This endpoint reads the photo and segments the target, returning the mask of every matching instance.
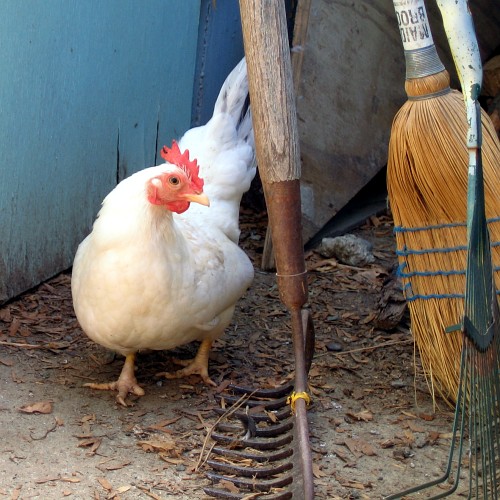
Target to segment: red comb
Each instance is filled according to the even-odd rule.
[[[203,179],[198,177],[199,171],[199,167],[195,158],[192,162],[189,158],[189,150],[186,149],[182,154],[176,141],[174,139],[171,149],[164,146],[161,151],[161,155],[164,160],[181,168],[185,171],[188,177],[194,185],[199,191],[202,191],[204,183]]]

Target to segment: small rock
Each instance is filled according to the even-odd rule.
[[[331,352],[339,352],[343,351],[343,347],[340,343],[333,341],[326,345],[327,350]]]
[[[391,386],[395,388],[402,388],[406,387],[406,383],[402,380],[400,379],[398,379],[391,382]]]
[[[333,238],[323,238],[322,242],[317,250],[321,255],[327,258],[333,257],[345,264],[360,267],[373,263],[376,259],[372,253],[372,244],[368,241],[351,234],[344,235]]]

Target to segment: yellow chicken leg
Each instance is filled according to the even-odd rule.
[[[92,389],[103,390],[115,390],[119,392],[116,397],[116,401],[123,406],[127,407],[125,400],[126,396],[130,393],[138,396],[142,396],[146,393],[138,384],[134,372],[136,354],[132,353],[127,355],[121,372],[118,380],[110,383],[87,383],[83,385]]]
[[[217,386],[217,384],[211,380],[208,374],[208,364],[210,351],[213,341],[209,339],[202,340],[202,342],[194,359],[190,360],[176,360],[176,363],[186,366],[184,368],[172,373],[168,372],[163,372],[156,375],[159,376],[163,376],[168,379],[175,379],[184,377],[195,374],[200,376],[207,385]]]

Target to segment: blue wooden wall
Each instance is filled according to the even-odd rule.
[[[208,13],[206,0],[84,0],[3,0],[0,18],[0,303],[71,266],[77,245],[89,231],[103,197],[123,178],[138,170],[156,163],[158,150],[190,127],[193,114],[193,103],[197,102],[201,110],[213,105],[213,96],[200,89],[199,76],[200,61],[207,58],[205,41],[199,42],[199,33],[205,33],[214,13]],[[217,67],[210,69],[222,81],[227,73],[225,68],[242,55],[226,45],[232,55],[219,72]],[[227,0],[216,3],[220,14]],[[231,16],[233,20],[235,2],[231,1]],[[227,58],[222,52],[218,58],[225,62]]]

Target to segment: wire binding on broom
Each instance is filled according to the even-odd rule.
[[[464,251],[468,248],[464,245],[459,245],[454,247],[435,248],[413,249],[409,248],[405,246],[402,250],[396,250],[396,255],[400,256],[405,257],[412,255],[422,255],[433,254],[440,253],[438,254],[449,253],[459,251]]]
[[[414,227],[394,226],[394,233],[401,232],[414,232],[445,228],[466,227],[466,222],[454,222],[452,223],[448,223],[438,224],[420,227]],[[500,222],[500,217],[493,217],[486,220],[488,224],[496,222]],[[497,241],[496,244],[500,244]]]

